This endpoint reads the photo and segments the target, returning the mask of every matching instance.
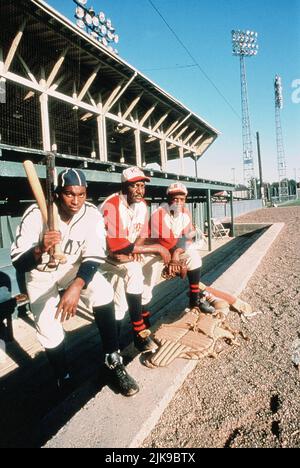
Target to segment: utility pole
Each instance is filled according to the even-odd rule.
[[[258,160],[259,170],[260,188],[260,197],[263,201],[265,205],[265,193],[263,180],[262,161],[261,156],[260,137],[259,132],[256,133],[257,143]]]
[[[196,154],[194,155],[195,167],[195,176],[197,180],[198,178],[198,158]]]

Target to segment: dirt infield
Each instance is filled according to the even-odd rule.
[[[263,312],[244,324],[235,314],[230,317],[231,323],[245,332],[250,338],[249,342],[241,341],[241,346],[227,351],[216,360],[206,359],[200,362],[196,369],[188,378],[167,409],[153,432],[144,443],[143,447],[160,448],[177,448],[216,447],[232,448],[253,447],[275,448],[286,447],[300,447],[300,376],[292,361],[293,344],[300,335],[300,207],[294,207],[265,209],[240,217],[236,222],[285,222],[286,226],[243,293],[242,298],[251,303],[255,311]]]

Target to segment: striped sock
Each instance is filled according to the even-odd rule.
[[[132,323],[134,334],[138,334],[143,331],[147,328],[144,322],[144,320],[142,320],[138,322],[132,322]]]
[[[151,325],[150,320],[151,315],[149,311],[143,311],[142,314],[143,320],[144,318],[144,323],[147,329],[149,329]]]
[[[137,334],[146,329],[142,315],[142,295],[137,295],[126,293],[126,296],[129,309],[129,313],[134,333]]]
[[[191,308],[196,306],[198,304],[200,293],[199,283],[197,284],[191,284],[190,287],[190,306]]]

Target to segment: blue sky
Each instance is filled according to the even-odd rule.
[[[278,179],[277,171],[273,80],[276,74],[282,75],[284,90],[284,107],[282,114],[284,141],[289,178],[294,178],[295,171],[300,182],[300,103],[293,102],[293,94],[300,102],[300,0],[269,0],[246,2],[242,0],[153,0],[153,2],[199,64],[236,111],[241,116],[239,60],[231,54],[231,29],[249,29],[259,32],[259,56],[247,59],[247,71],[252,133],[260,132],[264,176],[264,180],[272,182]],[[90,0],[87,4],[105,12],[112,20],[120,36],[119,52],[121,57],[141,71],[222,133],[218,139],[199,162],[199,173],[201,177],[232,182],[234,173],[237,182],[243,182],[241,121],[197,67],[180,67],[192,65],[192,60],[147,0]],[[49,4],[68,17],[73,19],[74,5],[73,0],[48,0]],[[189,160],[186,164],[186,174],[194,175],[194,163]],[[171,162],[168,170],[176,172],[179,166],[177,162]],[[255,162],[257,160],[256,143],[253,137]],[[291,87],[295,80],[299,80],[297,89]]]

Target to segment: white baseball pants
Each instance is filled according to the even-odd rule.
[[[26,274],[26,284],[32,312],[34,316],[36,325],[38,339],[42,346],[47,349],[53,349],[59,346],[64,340],[64,330],[59,318],[55,321],[55,317],[60,300],[59,291],[68,288],[74,280],[78,272],[79,266],[60,265],[57,271],[53,272],[42,272],[35,270]],[[99,307],[113,302],[113,288],[101,273],[97,272],[93,280],[86,289],[82,291],[79,305],[91,310],[95,307]]]

